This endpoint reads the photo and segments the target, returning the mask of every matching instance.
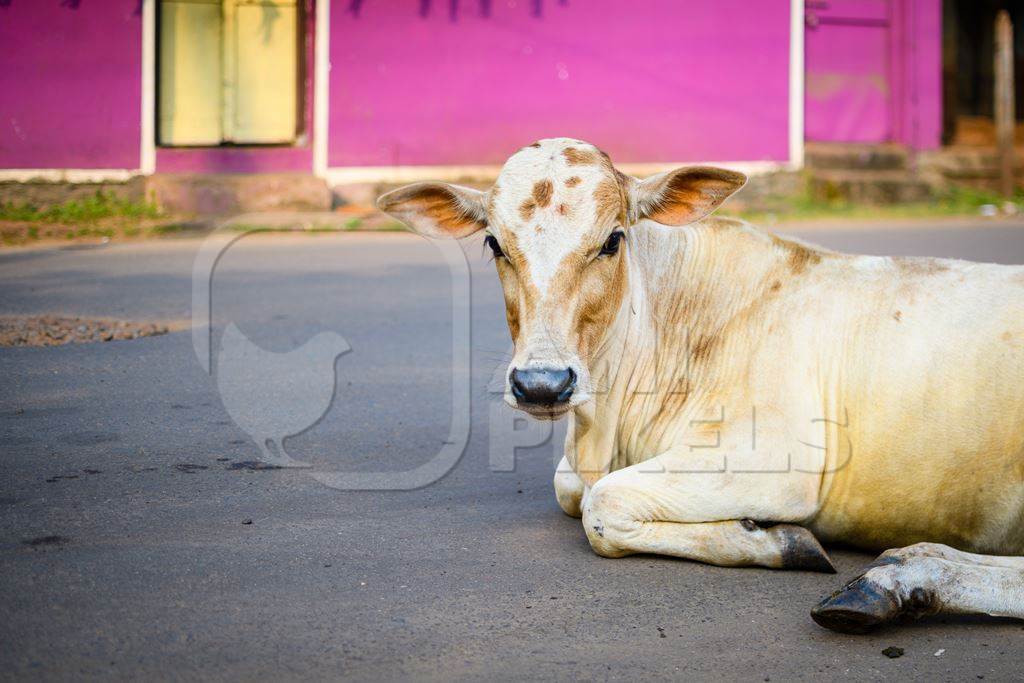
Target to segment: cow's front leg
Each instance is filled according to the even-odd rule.
[[[557,500],[561,508],[567,515],[577,518],[582,517],[582,501],[585,489],[584,483],[572,468],[564,454],[556,469],[553,482]]]
[[[761,566],[773,568],[802,569],[834,573],[835,569],[821,545],[810,531],[796,524],[784,523],[806,518],[806,506],[800,503],[804,483],[796,473],[744,472],[673,472],[667,457],[659,456],[663,462],[646,462],[619,470],[603,477],[590,490],[583,504],[583,524],[593,550],[604,557],[619,557],[636,553],[655,553],[726,566]]]

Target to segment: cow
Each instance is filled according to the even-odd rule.
[[[566,514],[580,518],[593,551],[608,558],[648,552],[719,565],[835,571],[820,541],[884,552],[859,575],[812,609],[816,623],[839,632],[862,633],[905,616],[968,612],[1024,619],[1024,498],[1024,268],[950,260],[847,255],[762,231],[745,222],[710,214],[747,181],[739,172],[706,166],[684,167],[639,180],[619,172],[604,152],[581,140],[561,138],[536,141],[510,157],[487,192],[433,181],[409,185],[380,196],[378,207],[429,238],[465,238],[483,230],[501,282],[514,353],[506,375],[505,401],[540,420],[570,417],[564,455],[553,480],[557,501]]]

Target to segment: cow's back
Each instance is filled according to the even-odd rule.
[[[822,537],[876,549],[928,540],[984,552],[1024,553],[1024,268],[931,259],[890,259],[859,257],[848,260],[844,286],[835,290],[848,314],[841,339],[836,339],[840,361],[826,393],[837,397],[849,423],[840,431],[849,451],[834,459],[836,471],[825,476],[821,511],[811,525]]]

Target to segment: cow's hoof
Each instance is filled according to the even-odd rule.
[[[816,623],[825,628],[842,633],[861,634],[866,633],[881,625],[890,621],[899,614],[899,604],[896,597],[862,576],[823,600],[811,610],[811,616]]]
[[[779,537],[782,548],[782,565],[784,569],[803,570],[834,574],[836,570],[827,553],[812,532],[803,527],[789,524],[780,524],[769,528],[769,532]]]

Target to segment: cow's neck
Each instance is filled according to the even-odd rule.
[[[633,228],[629,238],[630,270],[626,296],[593,361],[593,379],[598,396],[575,412],[573,444],[578,473],[590,484],[602,473],[639,462],[664,451],[693,420],[706,419],[718,387],[730,380],[722,357],[738,357],[751,335],[742,333],[745,320],[772,289],[780,258],[772,243],[775,239],[737,221],[713,219],[678,229],[644,224]]]

